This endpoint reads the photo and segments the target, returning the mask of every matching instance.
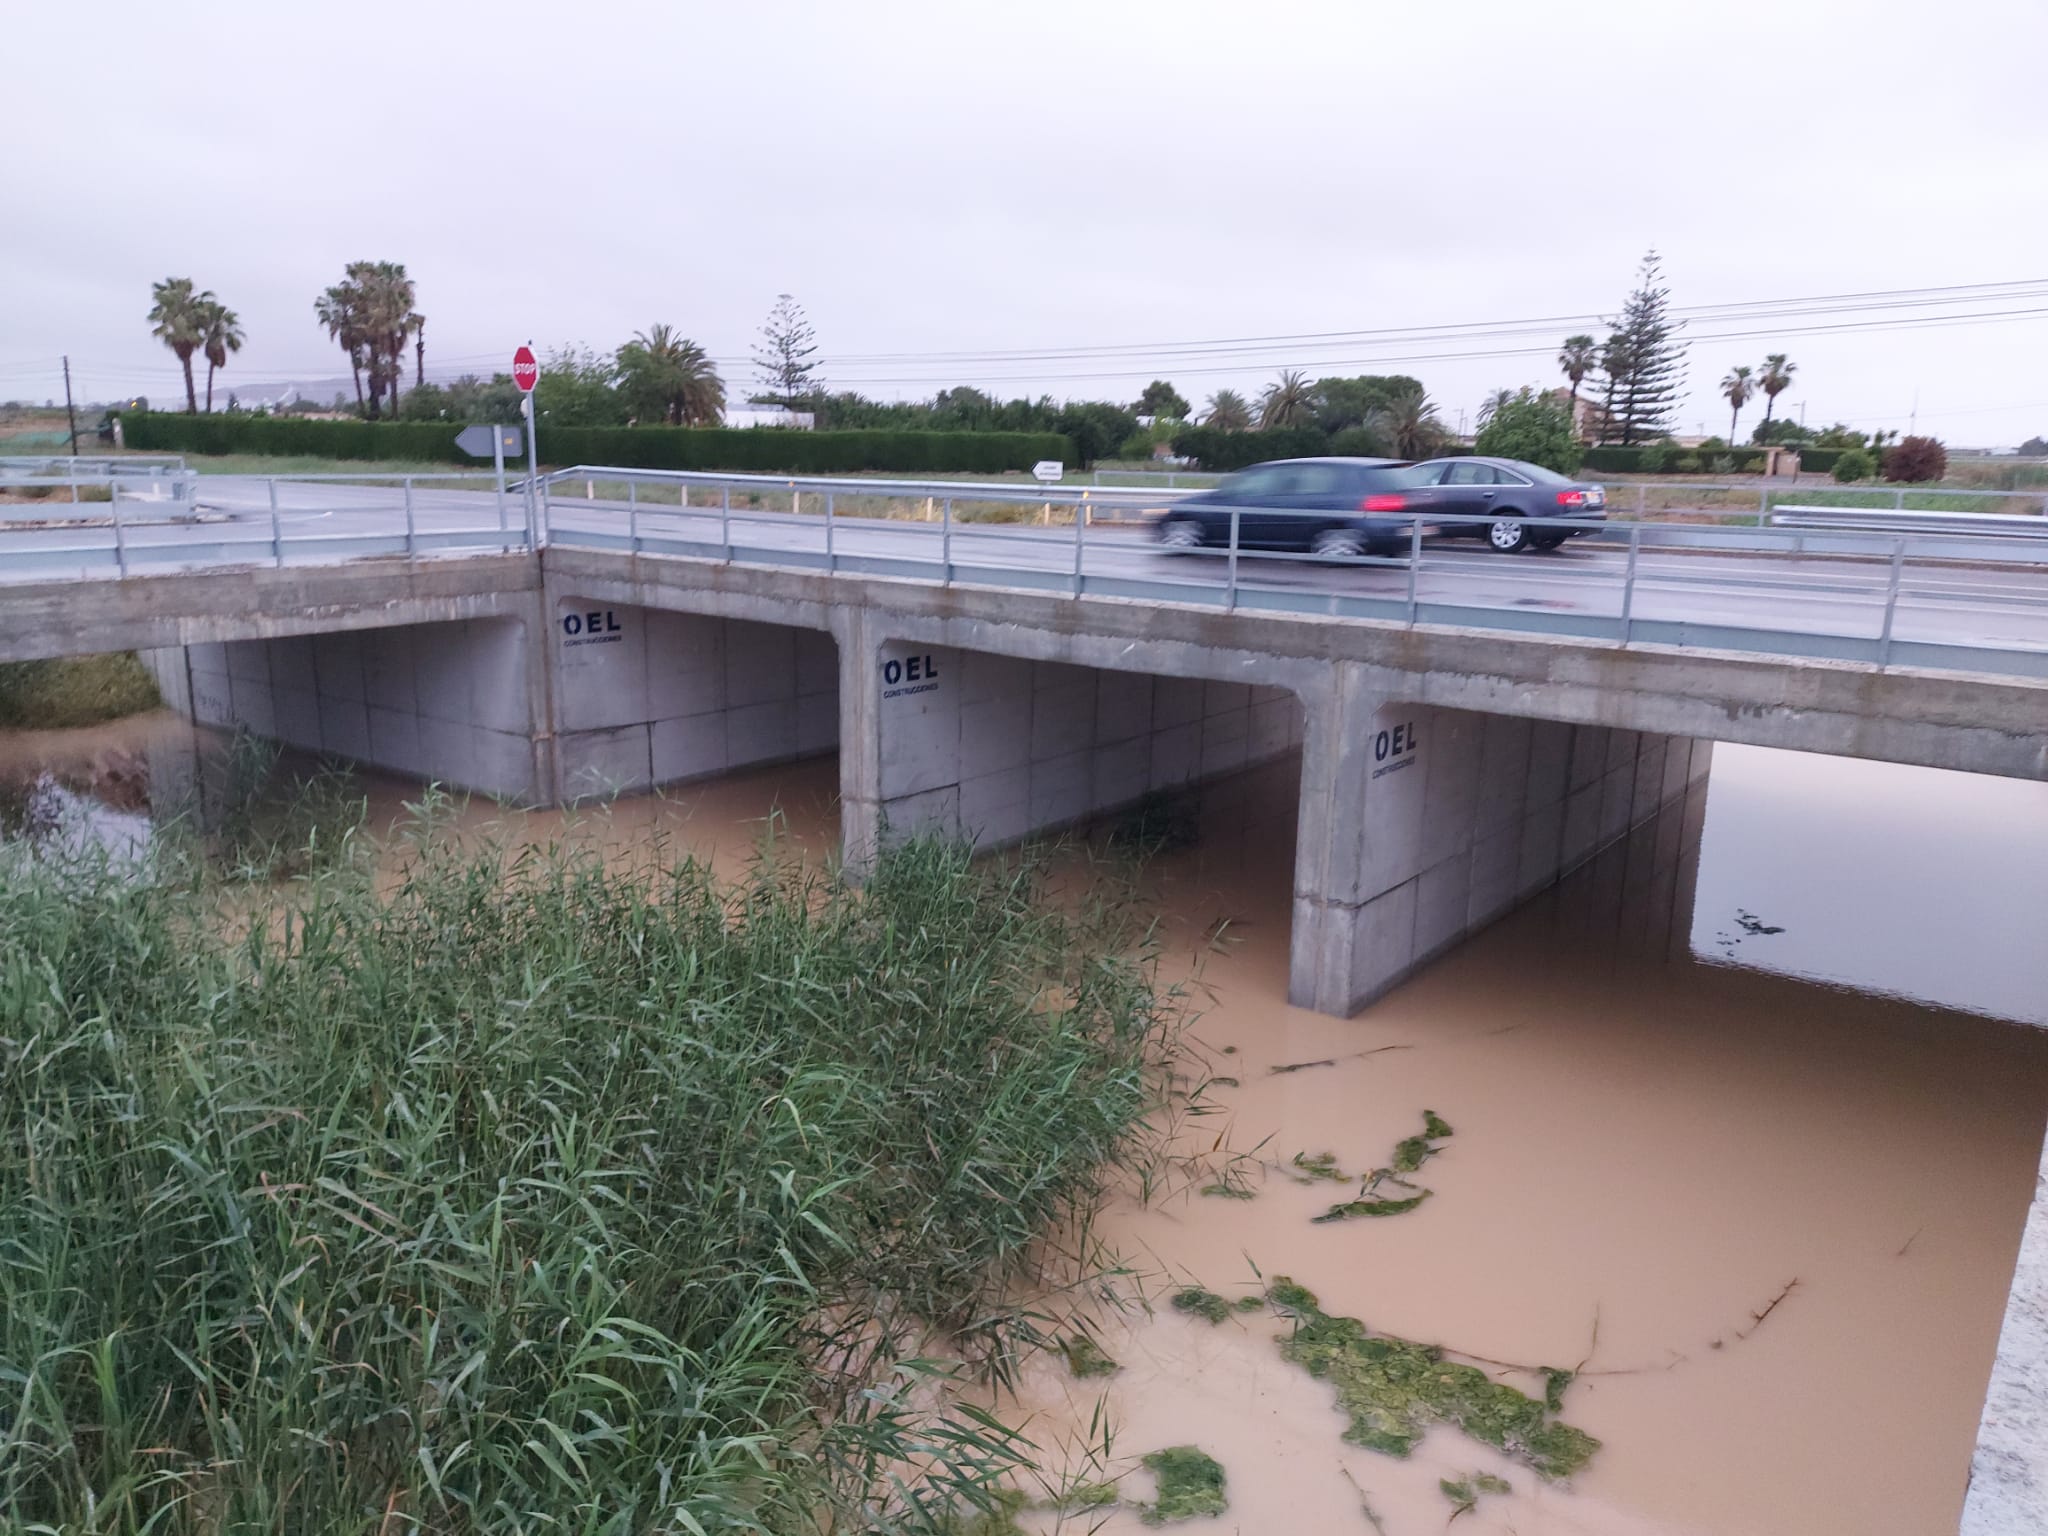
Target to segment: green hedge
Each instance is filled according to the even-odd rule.
[[[1619,473],[1657,473],[1692,476],[1760,472],[1765,461],[1765,449],[1753,445],[1716,449],[1664,448],[1662,468],[1650,468],[1655,459],[1647,459],[1660,445],[1622,447],[1609,445],[1586,448],[1582,469],[1586,472]],[[1800,451],[1802,471],[1830,473],[1842,449],[1805,449]],[[1722,459],[1730,462],[1724,471],[1715,467]]]
[[[807,474],[877,471],[904,473],[1015,471],[1049,458],[1077,464],[1074,446],[1066,436],[1054,433],[857,430],[818,432],[776,429],[542,427],[538,443],[544,463],[557,466],[584,464],[653,469],[758,471]],[[339,459],[443,462],[473,468],[476,462],[454,448],[457,425],[444,423],[377,423],[243,415],[140,412],[124,417],[124,439],[128,447],[149,451],[218,454],[306,455]]]
[[[1194,460],[1205,472],[1230,472],[1262,461],[1323,455],[1329,452],[1329,437],[1318,428],[1311,427],[1245,432],[1220,431],[1204,427],[1193,427],[1176,434],[1172,442],[1175,453]]]

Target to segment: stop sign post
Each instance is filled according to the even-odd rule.
[[[533,394],[539,378],[539,365],[529,342],[516,348],[512,361],[512,378],[522,393],[522,408],[526,421],[526,442],[529,460],[529,475],[527,490],[529,514],[530,540],[536,544],[541,541],[542,529],[541,503],[537,499],[537,420],[533,404]]]

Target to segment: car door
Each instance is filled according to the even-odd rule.
[[[1469,514],[1475,521],[1490,514],[1497,491],[1496,475],[1492,466],[1472,460],[1455,460],[1448,465],[1442,479],[1441,505],[1446,514],[1460,516]]]
[[[1205,498],[1201,510],[1207,543],[1228,546],[1233,513],[1238,517],[1240,547],[1270,547],[1271,524],[1285,515],[1280,506],[1287,464],[1258,465],[1233,475],[1212,494],[1213,500]]]
[[[1294,465],[1280,498],[1283,504],[1282,522],[1276,533],[1288,549],[1309,549],[1316,533],[1335,521],[1356,515],[1358,499],[1352,492],[1352,478],[1344,465],[1309,462]]]

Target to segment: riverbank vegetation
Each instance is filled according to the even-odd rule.
[[[942,1530],[964,1504],[983,1509],[1028,1451],[1004,1425],[931,1389],[949,1369],[1004,1369],[1034,1328],[1008,1301],[1059,1259],[1116,1169],[1142,1156],[1166,1022],[1143,966],[1119,954],[1101,915],[1042,900],[1036,865],[971,863],[961,849],[920,843],[891,853],[863,891],[764,859],[734,888],[694,864],[624,868],[572,850],[506,852],[443,835],[428,809],[373,878],[362,860],[316,861],[288,888],[48,860],[0,848],[0,1143],[0,1367],[11,1384],[0,1428],[0,1507],[10,1528],[175,1533],[802,1531]]]
[[[92,656],[0,663],[0,729],[57,729],[88,726],[157,707],[161,702],[156,683],[131,651]]]

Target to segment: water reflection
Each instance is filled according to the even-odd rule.
[[[1699,958],[2033,1024],[2048,1022],[2048,784],[1722,744],[1717,748],[1691,925],[1691,948]]]

